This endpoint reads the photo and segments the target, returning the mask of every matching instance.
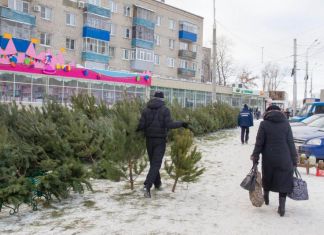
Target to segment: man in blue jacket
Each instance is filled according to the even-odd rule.
[[[253,126],[253,116],[251,112],[250,112],[247,104],[244,104],[244,107],[240,113],[238,117],[238,126],[242,127],[241,128],[241,140],[242,144],[246,143],[247,145],[249,138],[249,127]]]

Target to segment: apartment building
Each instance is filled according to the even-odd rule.
[[[90,68],[131,71],[141,72],[149,70],[160,77],[193,80],[200,80],[201,74],[201,59],[203,27],[203,18],[159,1],[149,0],[62,0],[58,1],[46,0],[1,0],[1,7],[0,34],[9,33],[16,39],[15,44],[21,45],[21,51],[26,47],[22,40],[39,39],[39,43],[36,47],[38,52],[48,50],[55,52],[65,48],[65,56],[68,62],[74,62]]]

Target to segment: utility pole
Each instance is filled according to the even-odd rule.
[[[217,62],[216,63],[217,57],[217,50],[216,33],[216,7],[215,0],[213,0],[213,8],[214,12],[213,16],[214,18],[213,31],[213,57],[212,76],[212,102],[215,103],[216,103],[217,99],[216,98],[216,70],[217,70],[216,66]]]
[[[296,114],[297,106],[297,39],[294,39],[294,61],[293,74],[294,78],[293,83],[293,111],[294,115]]]
[[[313,98],[313,69],[311,72],[310,88],[310,98]]]
[[[307,49],[306,54],[306,67],[305,82],[305,86],[304,97],[306,100],[307,96],[307,90],[308,76],[309,76],[308,73],[309,62],[308,61],[308,55],[309,49]]]

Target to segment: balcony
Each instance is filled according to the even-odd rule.
[[[195,77],[196,73],[196,71],[191,69],[183,68],[178,68],[178,75],[185,77]]]
[[[130,65],[131,65],[131,69],[133,70],[140,71],[153,71],[154,67],[154,63],[152,62],[140,60],[131,60]]]
[[[155,27],[155,23],[151,21],[145,19],[134,17],[133,20],[133,24],[134,26],[139,25],[152,29],[156,28]]]
[[[102,63],[108,64],[109,60],[109,56],[107,55],[99,54],[91,52],[87,52],[85,51],[83,52],[82,53],[82,60],[85,61],[92,61]]]
[[[86,26],[84,26],[83,29],[83,36],[84,38],[89,37],[87,38],[92,38],[104,41],[110,41],[110,32],[105,30],[94,28]]]
[[[184,41],[193,42],[197,42],[197,34],[190,32],[182,30],[180,30],[179,33],[179,39]]]
[[[179,50],[178,56],[184,59],[196,59],[197,55],[197,53],[192,51],[186,50]]]
[[[132,41],[132,47],[138,47],[152,50],[154,46],[154,42],[152,41],[148,41],[136,38],[133,38]]]
[[[87,3],[89,4],[86,4],[85,12],[90,13],[101,16],[101,17],[110,18],[111,18],[111,11],[108,9],[101,7],[91,4]]]
[[[30,25],[35,26],[36,22],[36,17],[25,13],[21,12],[8,8],[1,6],[0,7],[0,17],[3,18],[7,19],[11,21],[17,22]]]

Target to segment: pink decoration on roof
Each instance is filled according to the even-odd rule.
[[[38,57],[36,55],[36,52],[33,44],[31,43],[30,43],[28,48],[26,52],[26,55],[30,57],[34,58]]]
[[[56,62],[61,65],[63,65],[65,61],[64,58],[64,57],[61,51],[59,51],[56,57]]]
[[[0,46],[0,55],[4,55],[4,51]]]
[[[18,63],[24,63],[25,57],[25,53],[18,53],[17,62]]]
[[[6,54],[4,55],[12,55],[17,53],[17,51],[14,44],[12,39],[9,40],[4,53]]]

